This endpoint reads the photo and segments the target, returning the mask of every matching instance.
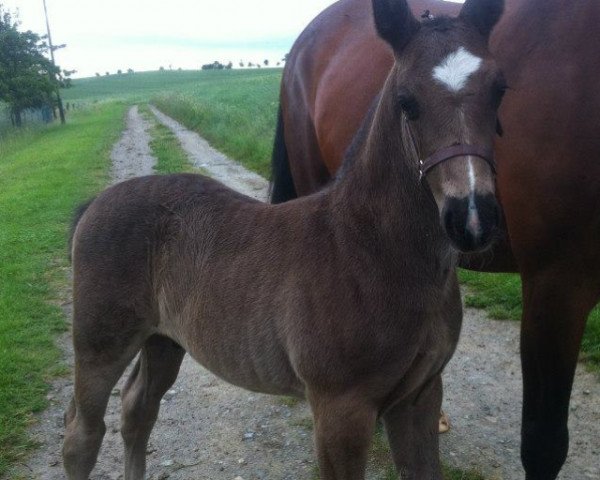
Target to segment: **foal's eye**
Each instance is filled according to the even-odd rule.
[[[419,116],[419,105],[415,97],[411,94],[405,91],[403,91],[397,95],[397,107],[404,112],[409,120],[416,120]]]

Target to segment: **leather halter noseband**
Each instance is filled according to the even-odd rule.
[[[490,147],[475,145],[460,144],[440,149],[424,160],[419,160],[419,165],[420,179],[422,180],[428,172],[430,170],[439,164],[447,160],[460,156],[475,156],[480,158],[487,162],[491,168],[493,173],[496,173],[496,166],[493,149]]]

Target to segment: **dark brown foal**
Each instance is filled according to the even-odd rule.
[[[263,204],[239,194],[206,177],[194,175],[150,176],[131,180],[107,189],[82,213],[73,235],[75,383],[75,397],[65,419],[64,464],[70,479],[86,480],[96,461],[105,428],[103,418],[111,389],[138,351],[141,355],[123,393],[123,437],[125,444],[125,480],[144,478],[146,444],[159,410],[160,398],[175,380],[185,351],[224,380],[254,391],[307,397],[315,418],[315,441],[323,480],[362,480],[375,421],[382,416],[397,466],[406,479],[441,479],[437,431],[442,392],[440,374],[455,348],[463,315],[455,270],[457,254],[446,232],[459,247],[484,248],[499,217],[494,195],[493,159],[487,154],[493,140],[496,117],[494,97],[499,74],[487,51],[487,36],[500,11],[467,7],[458,19],[444,18],[418,23],[403,0],[374,0],[375,23],[380,34],[392,47],[399,60],[364,125],[336,182],[320,193],[280,205]],[[462,224],[466,233],[460,239],[456,231]]]

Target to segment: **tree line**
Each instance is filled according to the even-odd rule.
[[[57,105],[57,93],[59,88],[69,87],[72,83],[69,77],[74,71],[62,71],[46,56],[51,52],[46,36],[39,35],[31,31],[19,31],[20,24],[17,18],[0,4],[0,101],[5,102],[8,106],[12,123],[19,128],[22,124],[22,118],[23,112],[29,109],[51,108],[54,113]],[[62,45],[54,49],[65,47]]]

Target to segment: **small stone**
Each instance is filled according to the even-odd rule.
[[[243,434],[243,440],[252,440],[254,438],[255,434],[255,432],[247,432]]]
[[[111,393],[112,396],[116,396],[120,395],[121,392],[120,389],[115,387],[115,389],[114,387]]]
[[[591,393],[591,391],[589,390],[583,390],[582,394],[583,393],[585,395],[590,395]]]
[[[244,480],[243,477],[239,476],[237,476],[233,479],[236,480]]]
[[[54,467],[59,465],[59,461],[58,460],[54,460],[49,463],[49,466]]]
[[[247,462],[246,461],[244,458],[241,458],[237,460],[238,464],[243,465]]]
[[[166,467],[173,466],[174,462],[173,460],[166,460],[162,462],[161,461],[160,465]]]

